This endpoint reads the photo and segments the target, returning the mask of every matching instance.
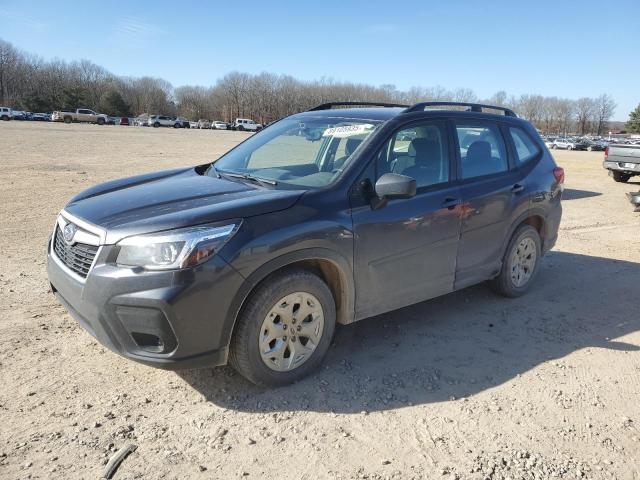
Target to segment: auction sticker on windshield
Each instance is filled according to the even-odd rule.
[[[327,137],[332,136],[338,138],[348,137],[365,133],[372,129],[374,126],[371,124],[359,124],[355,125],[348,125],[336,127],[332,127],[325,130],[322,137]]]

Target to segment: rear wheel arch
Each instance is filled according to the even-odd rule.
[[[225,344],[229,345],[239,316],[251,293],[271,276],[287,270],[307,270],[321,278],[328,286],[334,298],[336,309],[336,322],[342,324],[348,324],[354,322],[355,290],[351,266],[343,256],[333,251],[322,248],[313,248],[290,253],[276,258],[263,265],[250,274],[234,299],[227,315],[226,327],[223,333]]]
[[[541,243],[544,247],[545,241],[546,227],[545,212],[541,210],[529,210],[516,219],[512,224],[508,232],[503,241],[503,245],[500,258],[500,264],[501,266],[508,247],[511,240],[521,225],[528,225],[533,227],[538,233],[540,237]]]

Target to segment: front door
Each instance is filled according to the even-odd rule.
[[[361,319],[450,292],[453,288],[457,247],[460,228],[460,190],[450,182],[454,173],[452,158],[452,149],[446,121],[429,120],[413,124],[396,132],[376,156],[362,179],[373,184],[383,174],[389,172],[411,176],[417,180],[417,194],[412,198],[391,200],[383,207],[375,209],[366,201],[353,199],[352,208],[355,236],[354,263],[356,290],[356,316]]]

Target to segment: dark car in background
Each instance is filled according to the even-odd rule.
[[[555,243],[560,221],[564,171],[558,167],[533,126],[504,107],[433,102],[404,106],[341,103],[325,104],[283,119],[245,140],[213,163],[136,176],[94,186],[71,199],[58,216],[48,248],[47,265],[52,291],[84,328],[106,346],[124,356],[149,365],[172,369],[220,365],[228,362],[250,381],[264,385],[282,385],[298,380],[319,365],[329,348],[337,322],[344,325],[489,280],[493,290],[507,297],[521,296],[533,285],[543,256]],[[504,114],[486,113],[485,107]]]

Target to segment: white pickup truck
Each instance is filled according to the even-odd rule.
[[[105,114],[97,113],[89,109],[78,109],[74,112],[62,111],[54,111],[52,115],[52,121],[55,121],[67,123],[77,122],[92,123],[96,123],[103,126],[108,120],[108,116]]]

